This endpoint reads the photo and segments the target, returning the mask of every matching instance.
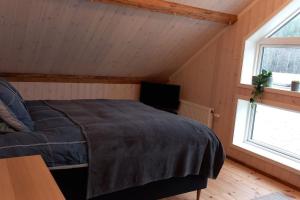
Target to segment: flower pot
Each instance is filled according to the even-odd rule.
[[[266,81],[265,87],[271,87],[273,83],[273,77],[269,77],[267,83]]]
[[[291,84],[291,91],[299,91],[300,89],[300,82],[298,81],[292,81]]]

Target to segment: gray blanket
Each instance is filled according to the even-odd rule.
[[[222,166],[224,159],[224,155],[222,146],[215,134],[207,127],[196,122],[179,116],[155,109],[138,102],[122,100],[74,100],[72,101],[47,101],[48,105],[66,115],[75,123],[80,126],[88,142],[89,164],[89,172],[87,197],[90,198],[124,189],[131,187],[138,186],[151,182],[166,179],[173,177],[183,177],[189,175],[201,175],[205,177],[216,178]]]

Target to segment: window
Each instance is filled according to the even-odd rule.
[[[300,160],[300,127],[299,123],[300,119],[300,113],[291,110],[287,110],[271,106],[260,104],[256,104],[255,106],[251,106],[251,114],[248,127],[249,127],[246,139],[246,142],[250,142],[267,149],[292,159]]]
[[[245,43],[243,65],[240,83],[245,84],[251,84],[252,76],[256,75],[262,71],[262,69],[271,70],[273,73],[273,82],[276,89],[282,89],[289,90],[290,85],[292,80],[299,80],[300,62],[300,1],[293,1],[280,12],[247,39]]]
[[[272,71],[273,75],[273,85],[276,86],[289,88],[292,80],[300,80],[300,47],[288,46],[283,46],[271,45],[267,46],[262,44],[260,51],[261,50],[260,70],[265,69],[269,71]]]
[[[298,13],[296,16],[292,18],[289,22],[282,27],[270,36],[272,38],[279,38],[296,37],[300,37],[300,16]]]
[[[278,87],[282,89],[290,89],[291,81],[296,80],[300,80],[300,14],[298,10],[294,16],[281,26],[281,27],[265,37],[261,39],[258,43],[257,51],[258,51],[257,57],[258,56],[256,65],[258,70],[255,70],[254,75],[260,73],[262,69],[268,70],[273,72],[273,86]]]
[[[291,167],[300,171],[300,111],[296,111],[289,109],[279,107],[275,105],[268,105],[259,103],[253,106],[248,102],[250,100],[238,99],[236,118],[233,142],[234,145],[265,157]]]
[[[299,101],[300,94],[278,91],[281,90],[290,90],[291,82],[295,80],[300,82],[300,1],[292,1],[286,7],[247,39],[245,43],[243,63],[240,83],[243,84],[251,85],[252,77],[258,74],[263,70],[273,71],[273,83],[272,88],[264,91],[270,95],[266,95],[262,103],[251,105],[249,100],[252,87],[241,85],[237,86],[242,90],[237,92],[238,98],[233,140],[233,148],[240,148],[264,157],[295,169],[300,170],[300,108],[297,104]]]

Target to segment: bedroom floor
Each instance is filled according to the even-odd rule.
[[[217,180],[210,180],[209,184],[207,189],[201,191],[201,196],[200,200],[249,200],[274,193],[282,193],[288,196],[292,199],[300,199],[300,192],[276,181],[257,172],[253,170],[239,164],[231,160],[226,160],[225,164]],[[164,199],[165,200],[196,200],[196,192],[191,192],[184,194]]]

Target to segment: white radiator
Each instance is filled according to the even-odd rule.
[[[181,115],[192,119],[198,121],[203,124],[204,124],[210,128],[212,128],[213,122],[214,113],[214,109],[209,107],[203,106],[190,102],[184,100],[180,100],[181,104],[180,105],[179,111],[179,115]]]

